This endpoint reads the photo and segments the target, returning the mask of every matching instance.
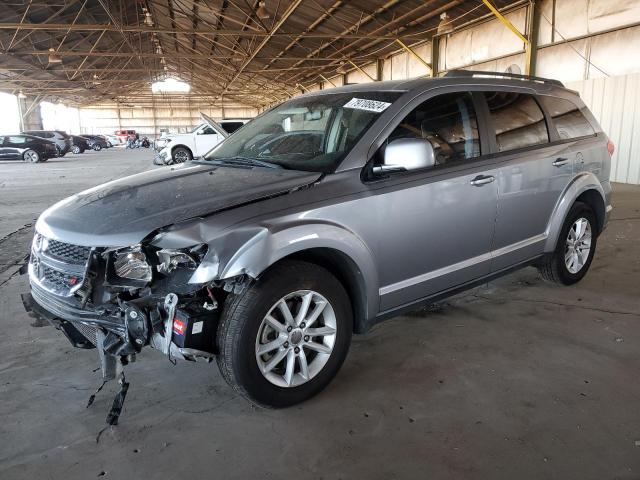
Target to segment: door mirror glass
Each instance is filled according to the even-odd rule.
[[[374,173],[393,172],[406,171],[429,168],[435,166],[435,155],[433,146],[428,140],[420,138],[401,138],[392,141],[387,145],[384,151],[384,160],[382,165],[374,167]]]

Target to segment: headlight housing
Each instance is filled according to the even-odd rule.
[[[157,271],[161,273],[168,274],[177,269],[181,269],[194,270],[198,267],[207,251],[207,244],[201,244],[193,247],[181,249],[161,249],[156,252],[158,259]]]
[[[113,252],[113,270],[116,275],[121,278],[144,282],[148,282],[152,280],[152,268],[140,246],[136,246],[129,248],[120,250]]]

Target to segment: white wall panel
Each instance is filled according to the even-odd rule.
[[[617,182],[636,184],[640,184],[640,140],[637,134],[640,129],[640,73],[630,75],[591,79],[567,84],[568,87],[579,91],[583,100],[589,107],[599,122],[603,129],[615,144],[616,149],[612,159],[611,180]]]
[[[157,101],[155,108],[148,106],[137,108],[132,108],[121,106],[117,108],[111,104],[100,105],[79,109],[80,119],[80,128],[82,133],[107,133],[111,134],[117,129],[134,129],[141,134],[152,136],[160,134],[160,129],[166,129],[172,132],[184,132],[189,131],[201,121],[200,112],[204,113],[215,119],[230,118],[251,118],[257,115],[257,110],[251,107],[235,106],[225,106],[224,110],[219,106],[201,105],[193,104],[189,105],[173,103],[167,100]]]
[[[623,25],[629,25],[635,23],[640,22],[640,0],[589,0],[588,11],[588,32],[593,33],[610,29]]]
[[[578,37],[588,33],[588,14],[589,0],[556,0],[556,28],[561,35],[567,39]],[[562,40],[559,37],[556,41]]]
[[[590,39],[590,54],[589,58],[592,64],[598,67],[609,75],[623,75],[640,71],[640,27],[635,27],[595,36]],[[605,75],[595,67],[590,66],[588,74],[588,78],[592,78]]]
[[[574,81],[584,78],[587,67],[586,61],[588,40],[578,40],[573,42],[556,45],[545,48],[538,51],[537,58],[536,74],[543,77],[553,78],[563,81]]]

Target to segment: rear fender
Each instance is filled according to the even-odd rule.
[[[547,227],[547,239],[545,245],[545,252],[554,252],[559,235],[569,210],[579,196],[583,193],[589,190],[594,190],[599,194],[604,206],[606,206],[606,196],[602,185],[598,178],[591,172],[584,172],[575,177],[572,181],[566,188],[556,205]]]

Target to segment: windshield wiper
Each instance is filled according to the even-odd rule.
[[[224,157],[208,159],[209,162],[219,162],[225,164],[238,165],[261,166],[259,167],[274,168],[279,169],[283,168],[281,165],[253,158],[238,156],[233,157]]]

